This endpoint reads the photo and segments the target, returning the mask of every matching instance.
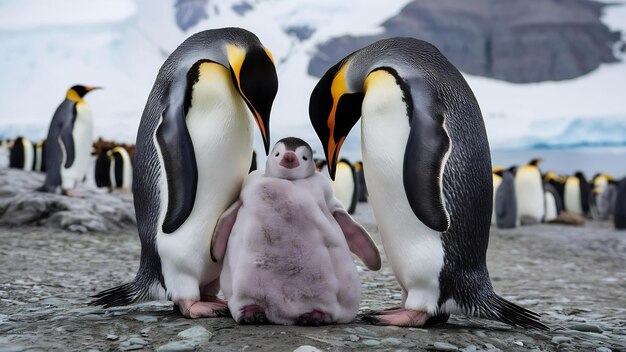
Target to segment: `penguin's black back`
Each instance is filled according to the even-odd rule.
[[[123,184],[123,172],[125,167],[130,167],[130,165],[125,165],[124,160],[121,154],[117,152],[116,151],[113,155],[115,162],[114,177],[115,175],[115,183],[117,187],[121,187]]]
[[[496,192],[495,202],[496,214],[496,224],[498,228],[513,228],[516,226],[517,216],[517,197],[515,192],[514,177],[512,172],[506,170],[502,172],[502,181]]]
[[[63,131],[73,128],[73,123],[75,115],[75,102],[66,98],[58,107],[54,114],[50,124],[46,141],[46,149],[44,161],[46,166],[46,177],[43,185],[38,190],[43,191],[54,192],[57,187],[61,186],[61,168],[63,160],[63,156],[59,139]]]
[[[111,187],[110,172],[110,160],[107,155],[107,153],[111,148],[103,148],[99,153],[96,158],[95,167],[95,173],[94,173],[96,185],[98,187]]]
[[[621,230],[626,229],[626,177],[620,181],[619,185],[615,204],[614,209],[614,222],[615,228]]]
[[[23,145],[23,137],[18,137],[14,140],[14,144],[10,151],[10,162],[9,164],[10,168],[14,168],[23,169],[25,161],[25,149]]]

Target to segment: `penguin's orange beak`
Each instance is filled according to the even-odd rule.
[[[90,87],[85,87],[86,92],[89,92],[93,90],[103,89],[103,87],[95,86],[88,86]]]

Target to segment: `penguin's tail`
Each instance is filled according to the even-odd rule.
[[[96,299],[88,303],[89,305],[100,306],[106,308],[118,306],[124,306],[152,299],[157,297],[151,293],[153,285],[145,285],[135,280],[125,284],[102,291],[90,297]]]
[[[513,326],[517,326],[525,328],[534,328],[542,330],[549,330],[549,327],[540,322],[540,315],[517,305],[493,293],[490,298],[483,302],[475,311],[479,316],[500,321]]]

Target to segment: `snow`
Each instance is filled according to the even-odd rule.
[[[124,142],[134,142],[142,111],[159,68],[169,53],[191,34],[205,29],[232,26],[243,27],[255,33],[272,52],[277,63],[279,87],[271,119],[272,143],[285,136],[296,135],[308,141],[321,153],[321,147],[308,119],[308,100],[317,78],[306,75],[308,61],[316,45],[333,37],[346,34],[361,35],[380,33],[382,22],[400,11],[410,0],[381,1],[287,0],[248,1],[254,8],[241,15],[232,9],[240,0],[208,1],[207,16],[185,32],[176,25],[174,0],[163,1],[143,0],[92,0],[88,2],[75,0],[0,0],[0,77],[4,78],[0,92],[0,137],[12,137],[18,132],[34,140],[44,137],[52,114],[71,85],[78,83],[103,86],[104,90],[90,93],[87,98],[94,110],[95,135]],[[626,91],[626,63],[605,64],[588,75],[573,80],[532,84],[514,84],[481,77],[465,75],[481,106],[491,145],[495,148],[528,147],[533,138],[554,138],[575,120],[585,120],[588,125],[605,120],[626,119],[626,106],[623,102]],[[618,5],[607,7],[603,19],[612,29],[626,31],[626,7],[623,1]],[[359,128],[355,127],[344,145],[345,157],[359,159]],[[301,41],[285,32],[293,26],[306,26],[315,29],[310,38]],[[257,130],[255,140],[256,150],[262,150],[261,138]],[[603,139],[602,131],[597,131],[594,138]],[[615,127],[609,123],[601,126]]]

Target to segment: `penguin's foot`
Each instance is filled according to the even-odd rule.
[[[62,192],[63,195],[76,198],[84,198],[84,196],[81,192],[75,191],[71,189],[63,189]]]
[[[303,314],[298,317],[296,321],[296,325],[305,326],[318,326],[326,324],[326,318],[329,316],[325,313],[317,310],[313,310],[313,311]]]
[[[183,300],[179,300],[174,302],[176,306],[182,315],[188,318],[195,319],[195,318],[210,317],[223,316],[223,312],[228,310],[227,304],[223,300],[207,301]]]
[[[261,307],[255,304],[243,307],[240,311],[241,314],[238,320],[238,324],[268,324],[269,322],[265,313],[265,310]]]
[[[373,315],[363,317],[364,320],[375,325],[388,325],[403,326],[420,327],[425,325],[430,316],[427,312],[420,311],[401,308],[391,308],[393,309],[386,310],[376,313]]]

